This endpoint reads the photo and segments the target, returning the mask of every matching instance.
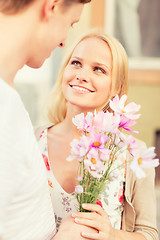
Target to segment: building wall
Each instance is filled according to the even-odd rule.
[[[139,134],[135,135],[136,136],[146,142],[147,145],[150,146],[155,144],[155,134],[156,130],[160,130],[160,105],[159,107],[160,101],[160,82],[159,84],[145,83],[131,82],[129,85],[128,100],[136,102],[136,103],[141,105],[141,109],[140,110],[141,116],[137,122],[137,123],[134,128],[139,131]]]

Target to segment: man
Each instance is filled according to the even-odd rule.
[[[71,239],[74,235],[73,233],[74,225],[72,231],[68,228],[69,224],[63,225],[58,234],[54,237],[55,233],[55,228],[54,215],[51,204],[46,177],[46,170],[37,145],[30,120],[18,94],[13,87],[13,82],[15,75],[19,69],[23,67],[25,64],[33,68],[39,68],[57,46],[63,46],[66,38],[68,30],[74,23],[78,22],[84,4],[91,1],[89,0],[0,0],[0,239],[5,240],[48,240],[54,238],[55,240],[62,239]],[[69,223],[74,221],[72,219]]]

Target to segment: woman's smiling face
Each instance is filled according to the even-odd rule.
[[[95,37],[91,37],[83,40],[78,44],[74,50],[72,55],[64,71],[62,85],[62,90],[65,98],[69,104],[75,105],[85,111],[92,111],[95,109],[101,109],[105,104],[110,96],[111,82],[112,58],[111,51],[109,47],[106,42],[101,39]]]

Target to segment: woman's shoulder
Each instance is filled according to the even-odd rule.
[[[53,126],[55,124],[51,123],[47,123],[47,124],[39,126],[37,126],[34,128],[34,132],[37,140],[39,140],[40,137],[42,132],[47,129]]]

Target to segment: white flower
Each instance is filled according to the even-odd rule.
[[[154,158],[156,155],[154,151],[155,149],[155,147],[151,147],[147,149],[142,153],[141,152],[137,153],[130,165],[130,167],[135,173],[138,178],[142,178],[146,176],[145,171],[144,173],[143,168],[147,168],[156,167],[159,165],[159,159],[154,159]]]
[[[111,99],[110,102],[110,106],[112,110],[114,110],[115,113],[120,113],[118,114],[123,115],[127,118],[130,119],[135,120],[139,118],[140,114],[134,114],[139,110],[141,106],[136,104],[137,103],[132,102],[128,104],[125,107],[125,103],[127,99],[127,95],[123,95],[119,100],[119,96],[117,94],[112,101]]]
[[[84,193],[83,192],[83,187],[81,185],[77,185],[75,188],[75,192],[78,194]]]

